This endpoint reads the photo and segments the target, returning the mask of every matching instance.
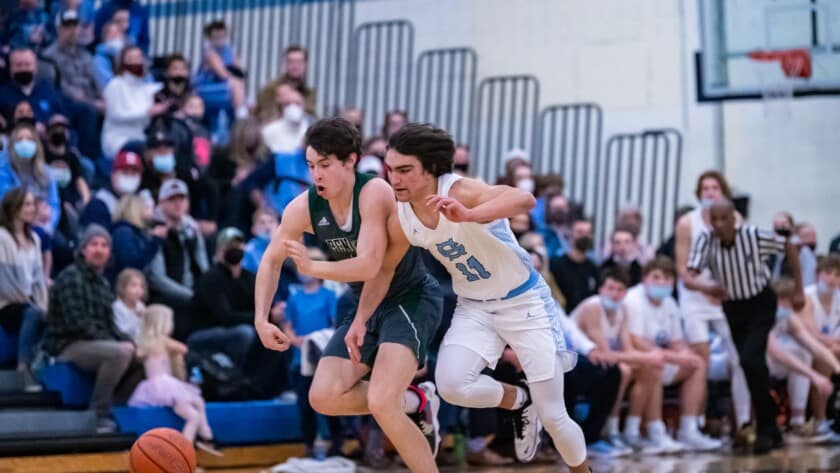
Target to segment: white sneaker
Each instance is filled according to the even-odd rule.
[[[612,448],[622,456],[629,455],[633,453],[633,449],[629,446],[622,440],[621,436],[617,434],[607,436],[605,440]]]
[[[616,458],[628,455],[630,453],[626,453],[622,450],[616,448],[607,441],[601,440],[587,446],[587,457],[592,458]]]
[[[541,423],[537,416],[537,412],[530,399],[519,409],[512,411],[514,428],[515,451],[517,459],[523,463],[527,463],[533,460],[539,450],[539,446],[541,441],[540,434],[542,427]]]
[[[431,381],[426,381],[416,386],[424,393],[426,400],[426,405],[422,412],[418,412],[408,416],[413,419],[418,427],[427,439],[429,445],[434,457],[436,457],[438,452],[441,441],[441,437],[439,431],[440,428],[438,418],[438,414],[440,406],[440,399],[436,392],[435,386]]]
[[[791,428],[785,436],[785,441],[790,444],[795,445],[819,444],[832,441],[832,432],[830,428],[826,429],[822,422],[818,423],[813,419],[811,419],[805,423]]]
[[[832,422],[828,420],[824,420],[817,423],[816,432],[819,434],[825,435],[827,438],[822,442],[827,443],[840,443],[840,435],[831,428]]]
[[[653,450],[659,450],[659,453],[668,454],[680,453],[686,450],[686,446],[681,443],[673,440],[668,434],[654,436],[648,439],[648,447],[652,447]],[[645,448],[641,452],[647,453]]]
[[[709,451],[719,449],[724,445],[720,440],[714,439],[703,434],[698,430],[694,430],[687,432],[681,430],[678,435],[677,439],[680,443],[684,444],[687,450],[700,451]]]
[[[623,442],[624,445],[636,451],[640,451],[649,446],[649,442],[640,435],[636,434],[632,435],[628,434],[624,434],[621,438],[617,439],[619,442]],[[611,444],[613,440],[613,437],[610,437]]]

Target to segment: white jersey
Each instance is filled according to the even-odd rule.
[[[683,340],[683,335],[681,323],[681,316],[676,301],[670,296],[666,297],[658,306],[653,304],[648,297],[643,284],[638,284],[629,290],[624,300],[628,321],[628,329],[631,334],[653,341],[659,348],[665,348],[673,341]]]
[[[702,292],[686,289],[682,281],[679,281],[678,288],[678,294],[680,306],[683,312],[688,316],[695,316],[707,320],[723,318],[722,308],[711,303]],[[691,243],[692,248],[701,234],[706,230],[712,230],[705,222],[702,215],[702,206],[688,213],[691,226]],[[702,281],[709,282],[713,280],[710,269],[705,267],[698,278]]]
[[[600,328],[602,333],[607,337],[608,344],[611,350],[621,350],[620,328],[625,318],[625,310],[623,305],[617,310],[613,321],[611,322],[600,300],[601,296],[597,294],[589,297],[580,303],[571,316],[578,323],[582,315],[582,308],[591,304],[597,304],[599,311]]]
[[[840,297],[836,293],[832,299],[830,310],[827,313],[819,299],[818,288],[815,284],[806,287],[804,290],[805,295],[810,298],[814,308],[814,319],[818,329],[822,334],[827,335],[840,336]]]
[[[467,222],[457,223],[448,220],[440,213],[437,228],[430,229],[420,221],[409,203],[398,202],[398,213],[402,229],[411,244],[428,250],[452,275],[453,290],[458,296],[475,300],[509,299],[533,287],[539,280],[539,275],[534,271],[530,257],[519,245],[505,218],[485,224]],[[453,174],[444,174],[438,178],[438,195],[447,197],[451,186],[462,177]]]

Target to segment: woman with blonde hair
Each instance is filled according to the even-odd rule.
[[[187,352],[187,346],[171,338],[174,327],[173,311],[164,305],[154,304],[148,307],[144,314],[139,337],[137,341],[137,355],[143,362],[147,379],[138,385],[128,402],[129,406],[147,406],[172,407],[175,413],[186,421],[181,433],[199,448],[213,454],[220,455],[212,444],[213,434],[207,420],[205,405],[199,389],[195,386],[185,381],[186,375],[184,356]]]
[[[162,223],[155,224],[153,217],[153,206],[148,197],[140,194],[124,195],[118,205],[114,224],[111,229],[111,234],[113,243],[112,264],[109,274],[114,277],[127,267],[142,271],[160,250],[162,241],[166,237],[167,227]]]
[[[8,149],[0,152],[0,197],[14,187],[23,187],[31,191],[36,195],[44,198],[52,209],[52,217],[49,230],[54,230],[61,215],[61,203],[57,185],[50,175],[46,163],[44,149],[35,128],[27,124],[18,124],[10,134]]]

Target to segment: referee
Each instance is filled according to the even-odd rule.
[[[711,232],[705,232],[693,243],[688,260],[688,276],[684,282],[687,288],[700,291],[715,301],[721,301],[740,358],[754,406],[757,428],[753,453],[763,453],[782,445],[782,438],[775,421],[775,409],[770,394],[769,374],[766,362],[766,348],[768,335],[774,323],[777,307],[776,297],[770,286],[771,272],[766,262],[769,257],[783,252],[791,265],[796,286],[792,302],[794,310],[800,310],[804,305],[798,252],[790,242],[772,232],[747,225],[736,226],[734,205],[728,200],[722,199],[714,202],[710,210]],[[697,278],[703,269],[709,267],[715,282],[703,282]]]

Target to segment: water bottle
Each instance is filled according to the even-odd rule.
[[[190,376],[190,383],[194,385],[199,386],[202,384],[203,380],[202,374],[200,369],[197,365],[191,369]]]
[[[453,456],[456,464],[460,467],[465,466],[467,462],[466,457],[467,451],[465,435],[459,432],[453,435],[454,439],[453,452]]]

